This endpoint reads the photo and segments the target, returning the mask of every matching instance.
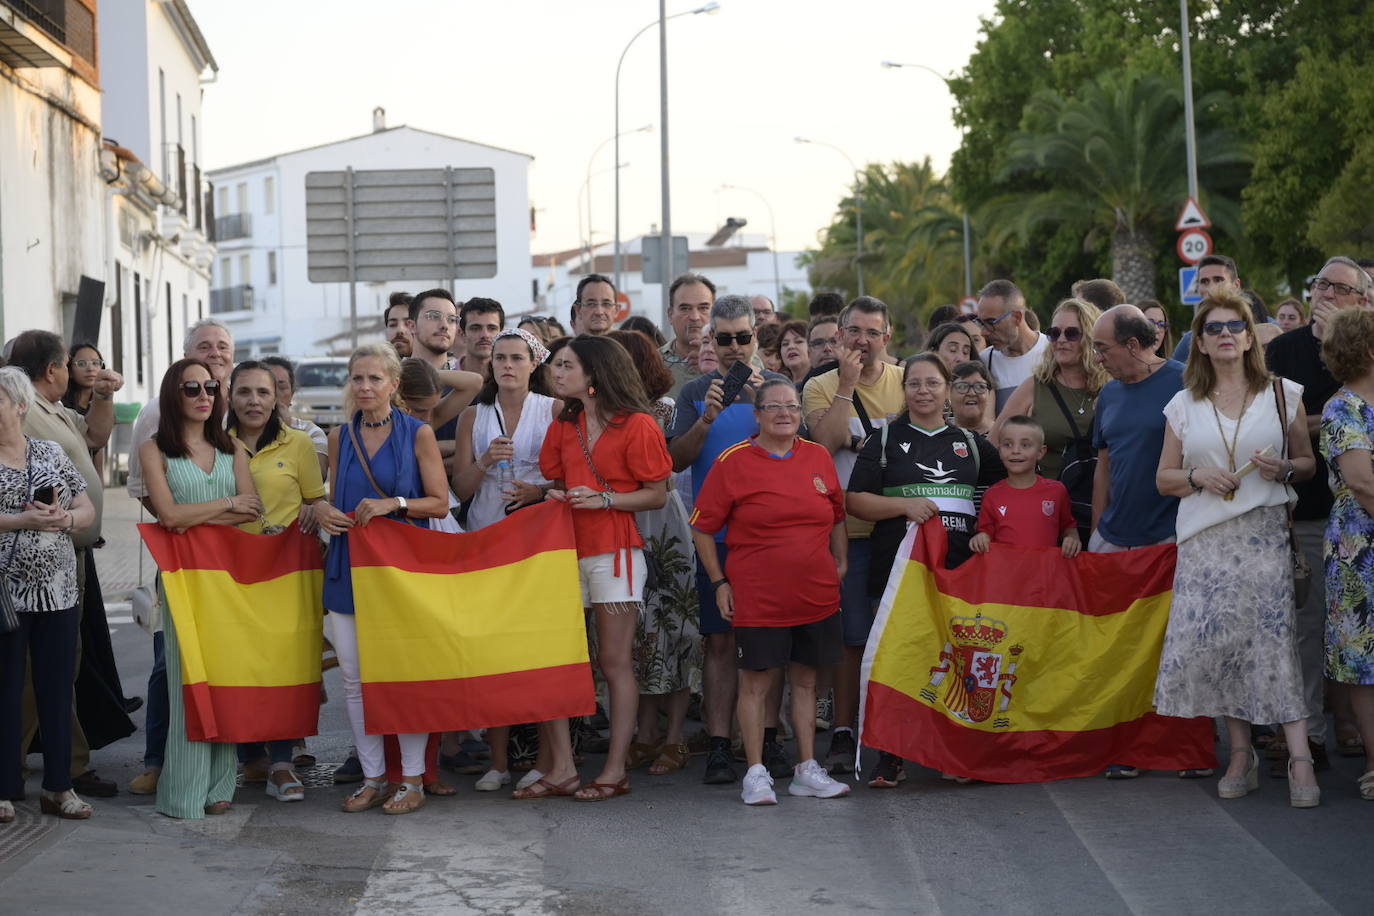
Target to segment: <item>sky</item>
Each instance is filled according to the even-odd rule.
[[[612,144],[596,149],[614,134],[615,69],[618,58],[636,32],[658,19],[656,0],[392,0],[382,5],[345,0],[188,0],[221,71],[204,92],[205,167],[211,169],[369,132],[373,107],[383,106],[389,126],[408,125],[533,155],[528,184],[537,222],[531,251],[549,252],[581,245],[588,206],[578,195],[590,171],[591,225],[597,242],[613,238]],[[681,16],[668,23],[670,178],[673,232],[711,232],[729,217],[747,218],[749,233],[776,234],[780,250],[814,248],[851,180],[852,168],[840,151],[793,142],[798,135],[834,145],[856,163],[930,159],[944,170],[960,138],[951,118],[952,100],[940,78],[922,69],[882,69],[883,59],[923,64],[942,74],[957,74],[977,46],[981,17],[991,16],[995,0],[845,0],[721,0],[717,13]],[[628,48],[620,77],[621,131],[652,124],[655,130],[621,138],[621,238],[646,232],[661,219],[658,28],[650,28]],[[700,7],[706,0],[668,0],[668,15]],[[756,192],[720,189],[726,183]]]

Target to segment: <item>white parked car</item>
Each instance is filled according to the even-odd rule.
[[[342,357],[315,357],[302,359],[296,362],[296,390],[292,406],[292,412],[294,416],[311,421],[325,429],[344,423],[344,390],[348,374],[347,359]]]

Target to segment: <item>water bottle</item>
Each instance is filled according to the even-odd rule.
[[[511,499],[514,494],[515,477],[512,463],[508,460],[502,459],[496,463],[496,479],[499,493],[503,499]],[[514,509],[508,502],[504,508],[507,515]]]

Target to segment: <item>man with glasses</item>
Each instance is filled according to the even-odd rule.
[[[784,375],[751,367],[757,346],[752,305],[745,296],[723,295],[710,308],[710,327],[720,368],[689,381],[681,388],[668,438],[675,471],[691,468],[693,505],[720,453],[759,432],[753,403],[755,390],[766,380],[790,382]],[[715,598],[715,587],[698,559],[696,573],[700,612],[699,630],[704,638],[703,709],[711,743],[705,766],[705,784],[733,784],[739,779],[733,768],[730,736],[737,689],[736,649],[732,626],[721,617]],[[777,716],[781,692],[781,676],[774,691],[769,691],[763,761],[775,779],[791,771],[776,736]],[[723,402],[725,375],[739,363],[752,368],[750,380],[728,406]],[[715,535],[721,566],[728,562],[723,530]]]
[[[1318,446],[1321,416],[1325,403],[1340,387],[1321,360],[1320,349],[1332,316],[1342,309],[1370,307],[1371,277],[1351,258],[1340,256],[1330,258],[1316,275],[1309,279],[1312,321],[1280,335],[1266,346],[1266,360],[1270,372],[1303,385],[1303,401],[1316,460],[1316,471],[1310,479],[1292,484],[1298,498],[1293,513],[1296,538],[1314,572],[1305,604],[1296,613],[1295,622],[1306,704],[1319,712],[1307,719],[1309,743],[1315,771],[1330,769],[1326,750],[1327,722],[1322,712],[1325,680],[1324,635],[1326,608],[1323,569],[1324,534],[1333,501],[1328,479],[1327,464]],[[1349,704],[1338,697],[1341,686],[1331,683],[1338,724],[1344,729]],[[1286,775],[1286,762],[1280,759],[1272,767]]]
[[[669,288],[670,311],[667,318],[675,336],[660,351],[675,380],[667,396],[677,398],[686,382],[699,377],[698,362],[702,330],[708,323],[717,288],[710,279],[700,274],[686,273],[675,278]]]
[[[409,293],[398,291],[390,294],[388,306],[383,316],[385,339],[403,359],[412,355],[412,342],[413,326],[410,320],[410,309],[413,299]]]
[[[771,323],[777,323],[779,319],[773,301],[764,295],[756,295],[749,298],[754,314],[756,327]]]
[[[409,317],[412,334],[413,356],[424,360],[439,370],[457,368],[451,356],[459,325],[458,307],[450,291],[437,288],[418,293],[410,304]]]
[[[826,447],[834,457],[840,484],[847,487],[859,450],[866,438],[904,410],[901,369],[887,361],[887,347],[892,337],[887,305],[874,297],[858,297],[841,313],[839,323],[842,343],[837,365],[804,383],[803,405],[812,439]],[[845,651],[834,685],[835,700],[834,729],[825,764],[832,774],[851,770],[856,748],[854,731],[857,720],[860,665],[877,604],[868,596],[872,524],[847,515],[848,565],[841,592],[841,613]],[[813,330],[812,339],[822,332]]]
[[[571,317],[574,333],[601,336],[610,332],[614,326],[614,319],[619,307],[615,288],[611,280],[603,275],[593,273],[585,276],[578,283],[575,301],[572,308]]]
[[[987,284],[978,294],[977,316],[989,346],[978,354],[996,380],[995,410],[1000,414],[1007,400],[1021,383],[1031,377],[1048,345],[1048,339],[1028,324],[1026,303],[1022,291],[1009,279],[997,279]]]
[[[1204,257],[1198,263],[1195,284],[1199,295],[1204,299],[1217,291],[1228,289],[1242,294],[1242,286],[1234,260],[1227,256],[1213,253]],[[1172,355],[1174,360],[1186,364],[1191,346],[1193,335],[1190,328],[1183,333]],[[1257,315],[1256,322],[1261,320]]]

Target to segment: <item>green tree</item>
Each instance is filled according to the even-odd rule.
[[[1084,248],[1093,251],[1105,242],[1110,250],[1111,275],[1131,300],[1155,298],[1161,242],[1172,228],[1179,201],[1187,198],[1182,88],[1155,75],[1119,69],[1084,84],[1072,98],[1048,88],[1031,97],[1023,117],[1024,129],[1010,137],[1004,177],[1033,176],[1040,188],[1013,192],[988,202],[983,221],[994,228],[988,242],[994,245],[1016,233],[1024,241],[1041,225],[1066,223],[1082,233]],[[1198,134],[1198,169],[1207,187],[1238,189],[1246,157],[1233,131],[1212,119],[1202,118],[1212,126]],[[1215,224],[1231,231],[1239,224],[1238,202],[1216,193],[1206,203]],[[1223,107],[1225,96],[1213,94],[1198,100],[1197,111],[1206,113]]]

